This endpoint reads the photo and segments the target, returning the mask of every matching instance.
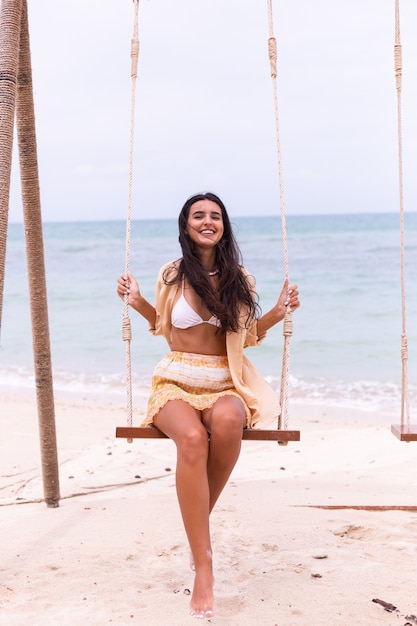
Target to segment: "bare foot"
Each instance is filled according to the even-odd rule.
[[[196,572],[192,597],[190,604],[190,615],[196,618],[204,619],[213,617],[214,613],[213,582],[212,567],[199,567]]]

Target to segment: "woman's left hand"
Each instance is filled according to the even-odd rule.
[[[260,317],[257,323],[257,331],[258,337],[262,337],[271,327],[283,320],[287,311],[287,308],[291,307],[291,311],[297,309],[300,305],[298,288],[297,285],[293,285],[289,286],[288,279],[286,279],[279,297],[275,305],[271,310]]]
[[[283,288],[279,297],[277,304],[278,308],[284,307],[285,311],[289,306],[292,311],[296,309],[300,306],[299,293],[297,285],[293,285],[289,286],[287,278],[284,283]]]

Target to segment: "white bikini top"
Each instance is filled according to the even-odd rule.
[[[180,297],[173,307],[171,314],[171,322],[173,327],[180,329],[186,329],[203,323],[207,323],[219,327],[221,324],[218,318],[213,315],[209,320],[205,320],[190,306],[185,297],[184,292],[184,276],[182,279],[182,292]]]

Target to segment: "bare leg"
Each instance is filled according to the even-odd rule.
[[[178,499],[186,533],[194,559],[196,573],[190,607],[191,614],[195,617],[211,617],[213,613],[214,602],[213,597],[213,578],[212,557],[209,524],[210,500],[207,470],[209,445],[207,431],[201,420],[201,414],[183,401],[169,401],[156,417],[154,421],[155,425],[172,439],[177,447],[177,457],[176,484]]]
[[[209,513],[213,509],[216,502],[228,480],[239,456],[241,447],[242,431],[246,423],[246,416],[242,402],[234,396],[225,396],[217,401],[211,409],[203,411],[203,422],[210,434],[209,450],[207,464],[207,475],[209,490]],[[191,545],[190,568],[195,571],[194,556]]]
[[[210,513],[227,482],[238,459],[241,447],[242,431],[246,422],[245,410],[242,402],[234,396],[226,396],[219,399],[210,410],[203,411],[203,422],[210,434],[210,443],[207,470],[210,498],[209,507]]]

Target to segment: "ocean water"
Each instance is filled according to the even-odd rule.
[[[399,415],[401,380],[401,309],[399,217],[394,213],[353,215],[287,216],[290,279],[299,285],[302,306],[293,315],[294,331],[291,341],[291,401],[325,402],[365,408],[389,408]],[[125,222],[44,223],[44,241],[54,387],[58,391],[105,395],[125,394],[125,350],[121,335],[123,303],[116,295],[116,278],[124,270]],[[8,235],[3,316],[0,343],[0,384],[3,389],[33,388],[34,380],[24,235],[22,224],[10,224]],[[245,265],[255,276],[262,310],[267,311],[274,303],[281,289],[284,275],[280,219],[275,217],[247,217],[232,219]],[[163,262],[180,257],[176,220],[149,220],[132,222],[130,269],[139,282],[143,295],[153,302],[156,273]],[[409,351],[408,370],[411,405],[417,406],[417,212],[405,215],[406,319]],[[164,339],[150,335],[145,320],[131,310],[133,338],[131,346],[135,402],[144,403],[149,389],[153,366],[168,349]],[[247,355],[273,385],[279,387],[283,340],[280,325],[271,330],[262,345],[248,350]]]

